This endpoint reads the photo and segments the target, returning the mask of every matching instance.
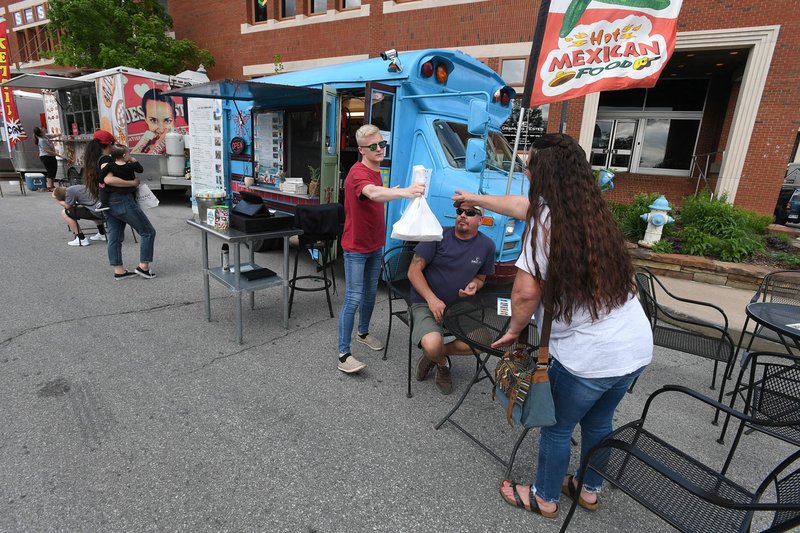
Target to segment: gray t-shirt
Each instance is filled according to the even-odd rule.
[[[52,153],[48,153],[48,150],[53,151],[53,145],[51,141],[46,137],[39,137],[37,145],[39,152],[39,157],[46,156],[52,156]]]
[[[81,205],[89,209],[92,214],[100,218],[100,214],[96,211],[97,201],[86,189],[84,185],[75,185],[67,188],[65,202],[71,206],[76,205]]]

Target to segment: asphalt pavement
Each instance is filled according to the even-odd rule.
[[[405,395],[407,329],[396,322],[387,359],[354,342],[353,352],[370,366],[358,375],[346,376],[336,369],[337,320],[329,317],[323,293],[298,293],[288,331],[282,328],[279,287],[258,292],[255,311],[244,308],[244,345],[235,342],[233,298],[220,286],[212,283],[212,321],[204,318],[199,233],[184,222],[191,214],[183,196],[170,195],[148,213],[157,231],[154,270],[158,278],[114,281],[102,242],[83,248],[66,246],[71,237],[50,194],[30,192],[24,197],[5,181],[0,206],[0,299],[4,308],[0,322],[0,531],[166,531],[451,532],[536,530],[557,532],[570,501],[564,497],[559,520],[546,520],[506,505],[497,493],[505,468],[449,424],[436,431],[433,425],[452,407],[475,368],[472,360],[455,361],[455,394],[444,398],[429,380],[413,384],[414,398]],[[719,428],[711,425],[712,411],[678,397],[654,403],[650,427],[710,465],[720,467],[728,450],[715,442]],[[638,418],[648,394],[666,383],[680,383],[710,394],[711,362],[657,347],[652,364],[615,414],[616,425]],[[571,531],[668,531],[672,529],[621,492],[609,488],[601,496],[601,509],[593,515],[578,508]],[[508,456],[521,429],[509,427],[486,382],[476,385],[455,418],[500,454]],[[759,433],[744,437],[729,475],[747,487],[753,487],[792,449]],[[518,457],[512,477],[528,483],[534,470],[538,431],[532,431]],[[381,287],[370,333],[385,339],[388,323],[387,294]],[[122,253],[129,270],[136,266],[138,247],[127,231]],[[280,272],[281,253],[256,254],[259,264]],[[340,307],[344,284],[340,269],[334,308]],[[311,273],[312,261],[303,257],[300,270]],[[219,244],[212,239],[212,261],[218,261]]]

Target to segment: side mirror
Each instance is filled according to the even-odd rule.
[[[470,106],[468,120],[468,132],[473,135],[478,135],[483,136],[488,126],[489,118],[487,103],[486,101],[476,99],[470,102]]]
[[[470,138],[467,142],[465,166],[466,170],[472,172],[480,172],[484,167],[486,159],[486,148],[484,138]]]

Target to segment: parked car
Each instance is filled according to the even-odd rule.
[[[775,220],[777,224],[795,223],[800,223],[800,187],[796,188],[785,188],[781,189],[774,213]]]

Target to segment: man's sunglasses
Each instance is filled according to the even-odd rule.
[[[456,210],[456,214],[459,215],[466,214],[466,216],[471,217],[472,217],[476,216],[480,214],[479,212],[473,209],[469,209],[457,208]]]
[[[379,147],[382,149],[386,147],[388,143],[387,141],[383,140],[379,142],[361,146],[359,147],[367,148],[371,151],[376,151]]]

